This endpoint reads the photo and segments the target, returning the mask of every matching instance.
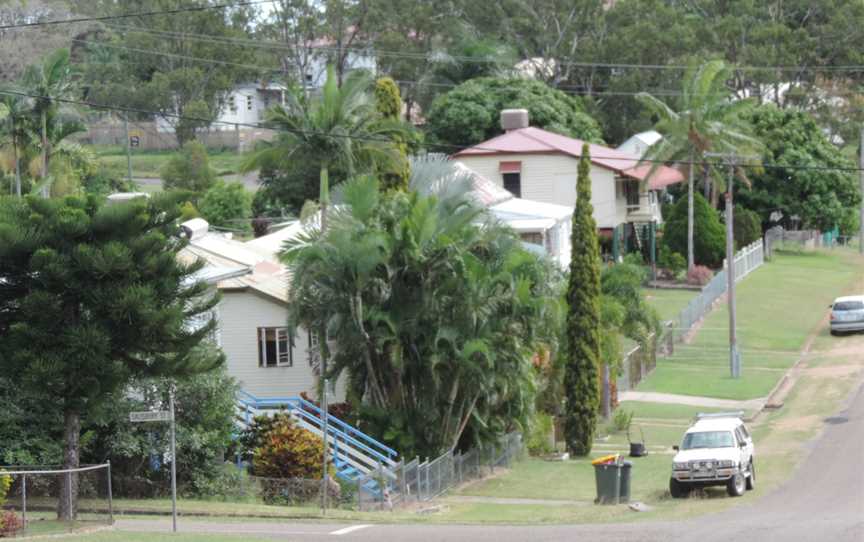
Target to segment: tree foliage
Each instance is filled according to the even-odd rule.
[[[499,117],[501,110],[511,108],[523,108],[529,110],[530,125],[596,143],[602,140],[599,125],[586,112],[579,98],[554,89],[539,81],[527,79],[501,79],[484,77],[468,81],[441,95],[434,101],[427,114],[427,129],[433,140],[457,146],[470,146],[481,142],[501,133]]]
[[[716,268],[721,265],[725,254],[725,230],[716,210],[711,207],[703,196],[697,192],[694,196],[694,241],[695,261],[697,265],[703,265]],[[687,202],[686,198],[682,198],[672,207],[672,211],[665,223],[662,241],[674,252],[681,253],[687,249]]]
[[[802,112],[779,109],[773,106],[763,106],[750,115],[755,132],[766,143],[765,161],[781,166],[768,168],[751,176],[752,187],[737,192],[736,200],[758,214],[763,224],[769,225],[771,214],[779,211],[782,215],[780,224],[791,228],[799,227],[827,230],[848,223],[857,211],[861,196],[855,172],[850,171],[856,165],[830,143],[812,117]]]
[[[365,405],[361,412],[367,430],[407,455],[435,455],[453,447],[491,441],[507,431],[526,426],[532,412],[534,377],[531,359],[543,343],[554,345],[550,320],[556,317],[558,303],[550,290],[554,275],[550,264],[525,251],[513,233],[487,219],[467,196],[467,179],[447,162],[425,161],[412,164],[412,185],[417,191],[380,193],[376,179],[360,177],[345,184],[331,224],[325,234],[310,224],[306,235],[289,245],[283,256],[294,279],[290,295],[290,321],[307,329],[326,328],[335,345],[328,377],[333,380],[344,373],[347,378],[349,402]]]
[[[408,144],[404,133],[393,133],[392,140],[396,152],[389,164],[384,164],[384,168],[379,168],[379,174],[384,188],[407,190],[410,176],[410,167],[408,155]],[[399,123],[402,106],[402,102],[398,85],[389,76],[376,80],[374,90],[376,109],[383,120],[388,124]],[[406,125],[405,132],[409,131]]]
[[[216,180],[216,173],[210,165],[207,149],[203,144],[196,142],[191,142],[184,145],[181,150],[165,163],[160,172],[165,190],[184,190],[194,193],[196,197],[202,195],[210,189]]]
[[[744,247],[753,243],[762,238],[762,221],[757,213],[739,205],[736,205],[733,214],[734,218],[733,231],[734,239],[737,247]]]
[[[253,449],[252,468],[253,475],[269,478],[292,479],[322,479],[322,459],[324,448],[323,441],[317,436],[298,426],[289,414],[278,414],[263,426],[264,430],[257,437],[257,446]]]
[[[573,257],[570,264],[570,272],[566,299],[568,307],[566,330],[566,363],[564,376],[565,398],[565,441],[570,452],[578,456],[584,456],[590,453],[596,428],[598,404],[598,372],[600,361],[600,300],[601,296],[599,248],[591,198],[590,163],[589,148],[586,143],[582,148],[577,185],[577,198],[572,227],[571,242]]]
[[[198,211],[212,225],[229,229],[246,231],[252,229],[248,220],[251,215],[252,195],[247,191],[242,183],[238,182],[225,183],[224,181],[219,180],[206,192],[199,202]]]
[[[173,197],[139,198],[128,203],[104,206],[97,197],[43,200],[30,196],[26,200],[0,201],[0,277],[4,277],[0,297],[0,372],[16,375],[16,385],[37,394],[45,401],[63,406],[64,467],[78,467],[81,421],[138,377],[173,377],[204,372],[222,363],[220,355],[192,359],[191,352],[215,326],[212,319],[198,329],[187,328],[188,318],[206,314],[218,300],[205,295],[206,285],[189,281],[200,266],[179,264],[176,253],[184,246],[177,235],[178,199]],[[74,517],[75,505],[64,496],[78,494],[74,478],[72,489],[63,492],[59,511],[66,520]]]

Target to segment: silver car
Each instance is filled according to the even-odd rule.
[[[830,326],[832,335],[836,335],[842,332],[860,331],[864,330],[864,296],[847,296],[837,298],[831,306]]]

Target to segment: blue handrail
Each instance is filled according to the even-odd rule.
[[[328,432],[340,432],[336,427],[341,428],[342,436],[357,447],[386,460],[395,460],[399,453],[374,439],[338,418],[332,415],[328,415]],[[265,399],[259,398],[241,389],[238,393],[238,401],[254,408],[288,406],[301,413],[303,417],[313,420],[320,426],[322,411],[319,407],[310,402],[298,397],[286,398],[269,398]],[[383,453],[373,449],[364,444],[361,440],[376,448],[381,449]],[[313,411],[317,416],[311,414],[303,408]],[[352,435],[358,437],[353,439]]]

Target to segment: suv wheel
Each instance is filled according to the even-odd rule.
[[[727,493],[729,496],[738,497],[742,496],[746,490],[746,480],[744,475],[740,473],[736,473],[727,483]]]
[[[755,468],[752,458],[749,465],[749,474],[746,479],[746,490],[753,490],[755,486]]]
[[[673,478],[670,478],[669,488],[671,496],[674,498],[684,498],[688,496],[690,492],[690,488],[685,484]]]

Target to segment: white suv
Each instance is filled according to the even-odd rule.
[[[741,418],[742,412],[733,413],[699,414],[694,422],[686,432],[680,446],[673,447],[676,452],[673,462],[673,468],[670,480],[670,492],[673,498],[686,497],[692,488],[699,487],[725,485],[730,496],[742,496],[746,490],[753,489],[755,482],[754,449],[752,438]]]

